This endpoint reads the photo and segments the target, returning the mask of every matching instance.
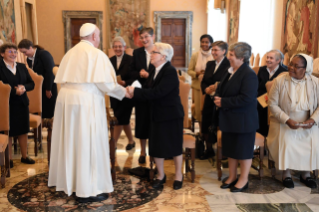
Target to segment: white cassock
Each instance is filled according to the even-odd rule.
[[[113,191],[113,187],[110,169],[110,160],[108,136],[108,127],[106,118],[105,99],[105,93],[120,100],[124,99],[125,93],[125,88],[117,84],[114,69],[106,55],[100,50],[94,47],[89,41],[82,41],[70,50],[69,50],[62,60],[54,82],[62,84],[57,98],[54,117],[50,164],[48,186],[56,186],[56,191],[63,191],[70,196],[74,191],[78,197],[84,197],[95,196],[102,193],[109,193]]]

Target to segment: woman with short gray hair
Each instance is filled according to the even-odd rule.
[[[182,164],[183,159],[182,154],[183,150],[183,124],[184,112],[179,95],[179,80],[175,68],[171,65],[170,61],[173,55],[173,49],[171,45],[164,43],[156,43],[151,54],[151,64],[154,64],[155,70],[150,74],[151,86],[147,89],[130,87],[127,89],[132,97],[133,95],[135,100],[140,101],[147,100],[150,105],[150,110],[151,118],[150,123],[149,146],[149,155],[154,158],[158,172],[157,178],[152,185],[155,188],[161,188],[166,181],[166,176],[164,170],[164,158],[168,158],[173,157],[175,165],[175,180],[172,187],[176,190],[181,188],[183,183]]]
[[[222,132],[222,155],[228,157],[229,171],[229,177],[221,186],[222,189],[231,188],[231,192],[240,192],[248,188],[248,178],[249,172],[252,162],[254,147],[256,131],[258,129],[257,96],[258,81],[255,73],[249,66],[249,59],[251,55],[251,47],[248,43],[240,42],[230,46],[228,59],[230,63],[230,67],[227,74],[223,78],[218,86],[214,99],[214,103],[218,107],[219,115],[219,127]],[[240,176],[237,180],[237,168],[239,162],[240,164]]]

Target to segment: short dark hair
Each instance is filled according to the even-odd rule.
[[[5,53],[6,50],[12,48],[16,50],[18,50],[17,46],[15,44],[11,43],[3,43],[5,44],[1,45],[0,49],[0,53]]]
[[[151,35],[152,37],[154,33],[154,32],[153,28],[149,27],[144,27],[144,29],[143,27],[139,33],[139,35],[140,35],[146,32],[147,33]]]
[[[214,41],[212,37],[212,36],[209,35],[209,34],[205,34],[200,37],[200,40],[201,42],[203,38],[208,38],[210,42],[211,43],[215,42]]]
[[[34,46],[32,41],[31,41],[27,39],[24,39],[20,41],[18,45],[19,50],[21,48],[29,49],[29,48]]]
[[[224,55],[225,57],[228,51],[228,44],[226,42],[222,41],[217,41],[213,43],[212,46],[212,47],[217,46],[221,49],[224,50],[226,50]]]

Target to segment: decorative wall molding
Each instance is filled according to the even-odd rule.
[[[101,11],[62,11],[64,28],[64,36],[65,50],[65,54],[70,48],[71,50],[71,18],[95,18],[96,20],[96,24],[102,33],[103,32],[102,28],[103,22],[103,12]],[[103,36],[101,33],[100,39],[100,43],[99,47],[102,51],[103,49]]]
[[[161,42],[161,19],[166,18],[186,19],[186,33],[185,54],[186,62],[185,60],[186,67],[184,68],[187,68],[192,54],[192,30],[193,16],[193,12],[191,11],[154,11],[154,16],[153,18],[155,25],[156,42]]]

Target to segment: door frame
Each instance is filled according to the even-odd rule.
[[[103,22],[103,12],[101,11],[62,11],[63,20],[64,28],[64,37],[65,49],[65,53],[70,49],[71,49],[72,44],[71,39],[71,18],[95,18],[96,20],[96,24],[100,30],[101,34],[100,37],[100,42],[99,49],[103,50],[103,37],[102,32],[103,32],[102,28]]]
[[[161,42],[161,19],[165,18],[168,19],[186,19],[186,27],[185,40],[186,38],[185,47],[185,56],[186,62],[185,60],[186,67],[178,67],[179,69],[183,69],[183,68],[187,69],[189,64],[192,53],[192,30],[193,16],[193,12],[191,11],[154,11],[154,17],[153,15],[155,26],[155,38],[156,42]]]

